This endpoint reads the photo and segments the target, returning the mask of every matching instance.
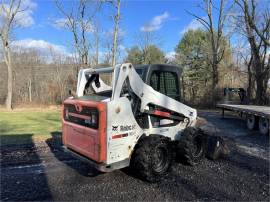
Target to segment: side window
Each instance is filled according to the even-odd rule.
[[[160,83],[159,81],[159,92],[163,94],[167,95],[165,86],[166,78],[164,74],[164,72],[160,72],[159,77],[160,81],[159,79]]]
[[[179,85],[177,75],[176,73],[163,71],[162,72],[158,71],[154,71],[151,76],[150,79],[150,84],[152,88],[153,88],[157,91],[170,97],[176,100],[180,100],[179,89]]]
[[[154,90],[159,91],[158,83],[159,77],[157,73],[158,72],[153,72],[150,79],[150,85]]]
[[[165,78],[166,91],[166,95],[174,99],[178,100],[180,99],[179,92],[179,86],[178,81],[177,74],[172,72],[163,72],[164,76],[166,79]]]

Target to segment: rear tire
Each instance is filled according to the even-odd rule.
[[[204,134],[202,130],[192,127],[187,127],[183,132],[181,139],[178,144],[177,149],[177,157],[184,161],[184,163],[186,163],[193,166],[199,163],[205,157],[207,141],[206,135]]]
[[[254,130],[258,129],[258,117],[254,115],[248,114],[246,118],[246,124],[248,129],[250,130]]]
[[[261,134],[265,135],[269,135],[269,120],[266,118],[260,117],[259,122],[259,130]]]
[[[146,136],[141,138],[138,143],[132,155],[131,162],[131,166],[136,175],[143,179],[145,179],[150,182],[155,182],[160,181],[163,177],[167,175],[171,166],[173,157],[172,153],[172,149],[170,143],[170,139],[166,137],[158,135],[152,135]]]

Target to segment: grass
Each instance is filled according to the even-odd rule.
[[[52,132],[61,131],[61,118],[60,116],[61,112],[59,109],[51,110],[46,110],[42,109],[38,110],[30,109],[23,109],[25,110],[6,111],[0,110],[0,146],[14,144],[27,144],[32,143],[36,140],[44,140],[51,137]]]

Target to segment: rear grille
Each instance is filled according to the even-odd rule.
[[[76,106],[71,104],[65,104],[64,107],[64,119],[65,121],[73,123],[90,128],[98,129],[98,110],[95,108],[88,107],[82,106],[77,109],[76,110]]]

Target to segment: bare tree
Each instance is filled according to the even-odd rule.
[[[93,62],[95,66],[98,66],[99,62],[99,57],[100,41],[101,29],[99,24],[100,23],[96,22],[95,23],[93,26],[93,36],[94,40],[93,38],[94,43],[93,41],[94,56],[93,60],[94,60]]]
[[[254,89],[254,73],[251,66],[253,61],[253,56],[251,55],[243,55],[241,52],[241,57],[244,61],[244,65],[247,67],[247,78],[248,76],[247,83],[247,102],[249,103],[251,101]]]
[[[238,15],[237,27],[239,27],[242,29],[242,33],[248,40],[251,51],[251,58],[249,63],[249,67],[248,72],[253,72],[255,78],[256,84],[256,96],[255,100],[256,104],[266,104],[268,100],[266,95],[267,91],[267,88],[270,76],[270,59],[268,51],[269,51],[270,29],[270,17],[269,6],[266,5],[265,10],[259,10],[255,0],[247,1],[249,0],[236,0],[236,3],[240,9],[240,15]]]
[[[247,75],[247,82],[243,82],[246,83],[247,91],[247,104],[248,102],[249,104],[253,97],[254,91],[255,82],[254,77],[254,73],[252,67],[251,68],[253,58],[251,54],[251,51],[247,40],[243,39],[242,35],[237,35],[237,42],[236,40],[235,45],[233,48],[233,52],[236,61],[234,63],[238,70],[238,72],[240,72],[245,75]],[[239,82],[239,75],[238,75],[233,72],[231,76],[232,77],[238,82]],[[234,26],[235,20],[231,22],[232,27]],[[234,32],[237,33],[237,29],[234,29]],[[236,85],[231,85],[234,86]]]
[[[112,66],[115,66],[116,64],[116,60],[118,47],[119,37],[119,28],[120,18],[121,4],[121,0],[111,0],[113,1],[109,1],[116,10],[116,14],[113,17],[114,24],[113,37],[112,55]]]
[[[211,47],[210,61],[212,68],[212,87],[214,102],[216,98],[217,89],[219,80],[219,76],[218,72],[219,68],[219,65],[223,58],[226,46],[222,46],[222,42],[224,35],[224,28],[225,22],[228,16],[228,11],[229,11],[231,7],[229,7],[226,11],[225,8],[225,0],[221,0],[218,8],[215,6],[212,0],[204,0],[204,7],[201,8],[206,12],[207,16],[206,18],[202,17],[200,17],[194,14],[189,12],[189,13],[197,19],[207,30],[209,32]],[[216,18],[213,14],[213,10],[217,10],[217,18],[218,20],[215,24],[214,19]],[[215,27],[216,24],[216,29]]]
[[[56,0],[56,5],[59,10],[64,17],[65,19],[56,22],[57,25],[57,22],[60,26],[64,26],[66,28],[71,32],[73,36],[74,46],[78,55],[80,64],[87,66],[89,63],[89,48],[90,50],[92,44],[90,42],[88,38],[89,31],[90,32],[92,32],[93,24],[93,19],[97,12],[100,8],[101,4],[101,2],[97,2],[84,0],[79,0],[78,4],[74,4],[69,10],[64,8],[63,4],[61,4],[59,0]]]
[[[248,61],[248,59],[245,59],[245,63],[247,67],[248,73],[248,82],[247,93],[248,103],[249,103],[252,97],[252,95],[254,88],[254,78],[253,73],[251,68],[252,60],[253,62],[253,57],[251,56]]]
[[[12,102],[13,82],[13,68],[12,64],[11,47],[11,34],[14,28],[17,24],[16,23],[16,17],[20,12],[24,12],[26,8],[22,9],[21,6],[21,0],[11,0],[7,3],[6,4],[3,0],[1,1],[0,14],[1,21],[0,28],[0,36],[3,48],[3,52],[5,63],[7,67],[8,73],[7,98],[6,96],[6,108],[10,110],[12,109]]]
[[[147,31],[143,32],[140,32],[137,36],[137,43],[142,53],[142,61],[143,63],[147,63],[147,57],[149,57],[149,51],[153,46],[157,47],[161,45],[161,37],[154,31]]]
[[[159,38],[156,32],[154,31],[148,31],[146,32],[141,32],[136,36],[137,40],[136,42],[142,50],[145,49],[151,45],[155,45],[160,43]]]

